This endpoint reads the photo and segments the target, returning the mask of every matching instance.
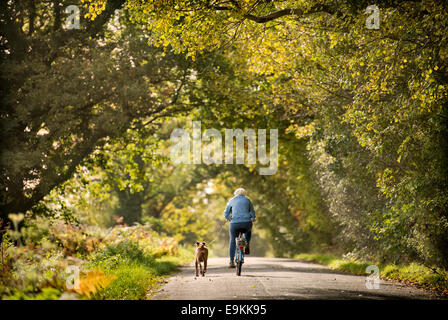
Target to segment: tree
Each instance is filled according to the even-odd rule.
[[[325,2],[277,1],[218,1],[214,2],[154,1],[146,3],[128,1],[127,5],[137,20],[153,22],[148,26],[155,36],[149,42],[156,45],[171,46],[178,52],[185,52],[192,57],[206,50],[220,49],[229,58],[247,63],[243,72],[250,73],[253,86],[249,91],[259,88],[256,78],[265,80],[266,90],[259,90],[264,103],[254,104],[252,100],[242,104],[250,109],[264,105],[267,114],[275,110],[291,120],[291,129],[313,128],[308,148],[333,218],[341,224],[347,250],[392,261],[417,260],[447,266],[447,211],[446,144],[442,136],[446,133],[447,77],[447,48],[446,25],[448,21],[446,2],[435,1],[378,1],[382,19],[380,31],[366,29],[364,11],[369,3],[362,1]],[[233,112],[228,110],[218,119],[223,119]]]
[[[108,1],[105,11],[94,21],[82,20],[82,30],[65,30],[62,26],[61,13],[67,3],[55,0],[51,4],[30,2],[24,3],[2,3],[1,20],[2,48],[1,59],[2,74],[2,102],[1,121],[2,129],[1,182],[2,186],[1,217],[5,218],[9,212],[24,212],[32,208],[51,190],[71,177],[76,168],[88,155],[97,150],[108,140],[123,133],[127,128],[149,126],[157,119],[185,109],[178,96],[186,90],[182,87],[189,81],[190,64],[180,55],[175,55],[165,50],[148,47],[145,39],[146,35],[138,25],[123,24],[127,16],[121,16],[122,24],[114,27],[119,30],[114,33],[108,25],[115,10],[122,7],[124,1]]]
[[[262,204],[260,221],[268,231],[280,255],[292,255],[297,251],[336,245],[357,257],[398,262],[421,261],[429,265],[448,266],[447,161],[447,36],[448,10],[445,1],[377,1],[381,14],[380,30],[366,29],[365,1],[167,1],[127,1],[123,4],[130,20],[136,22],[145,38],[135,39],[136,31],[130,25],[120,32],[108,32],[105,27],[93,28],[94,40],[84,38],[83,47],[77,47],[57,46],[61,58],[50,59],[52,50],[42,50],[40,55],[24,53],[29,46],[23,41],[3,43],[2,67],[11,69],[18,84],[7,87],[3,104],[9,106],[2,115],[5,137],[15,138],[2,143],[6,151],[2,156],[3,184],[7,190],[4,202],[12,208],[29,208],[55,185],[67,179],[75,166],[109,139],[121,136],[129,126],[137,129],[161,116],[189,110],[192,117],[212,126],[279,129],[281,142],[279,176],[261,177],[254,173],[254,167],[223,166],[220,177],[226,185],[249,183]],[[175,215],[179,212],[171,207],[177,199],[183,206],[189,200],[176,198],[171,181],[167,190],[149,185],[141,187],[155,193],[146,203],[155,217],[167,208]],[[33,7],[8,3],[4,21],[19,21],[1,29],[12,39],[17,22],[32,36],[40,34],[34,26],[27,30],[27,21],[38,21],[37,17],[20,20],[21,15],[33,17]],[[131,172],[158,172],[161,181],[176,175],[180,171],[139,165],[140,159],[125,157],[130,169],[118,181],[133,179]],[[73,106],[72,81],[64,82],[58,95],[51,91],[81,61],[83,67],[75,85],[84,89],[80,103]],[[114,2],[91,0],[88,15],[97,26]],[[56,102],[51,114],[38,115],[44,110],[34,100]],[[100,76],[120,86],[115,88],[96,82]],[[200,181],[209,173],[195,172]],[[130,189],[122,198],[127,200],[133,194]],[[24,69],[15,62],[29,61]],[[47,11],[38,6],[35,11],[40,14]],[[41,34],[39,39],[50,39],[49,35]],[[126,81],[114,80],[117,75]]]

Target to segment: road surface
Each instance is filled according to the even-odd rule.
[[[402,285],[398,283],[381,280],[379,289],[367,289],[365,283],[366,277],[347,274],[333,270],[321,265],[292,259],[272,258],[246,257],[241,276],[237,277],[234,269],[228,269],[228,258],[213,258],[209,259],[208,271],[205,277],[194,277],[194,265],[184,267],[153,295],[149,299],[162,300],[172,299],[181,300],[260,299],[439,299],[433,293],[412,287]]]

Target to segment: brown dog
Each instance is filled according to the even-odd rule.
[[[201,275],[204,276],[207,268],[208,250],[209,249],[205,246],[205,242],[196,242],[195,263],[195,273],[197,277],[198,275],[198,267],[199,265]],[[202,268],[201,262],[203,262],[204,266]]]

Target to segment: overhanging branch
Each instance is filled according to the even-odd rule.
[[[332,14],[336,11],[331,6],[319,4],[314,6],[309,10],[305,11],[304,9],[298,8],[292,8],[282,9],[265,15],[259,16],[253,14],[249,12],[243,14],[243,18],[259,23],[265,23],[270,21],[275,20],[284,16],[294,15],[295,16],[303,16],[307,14],[312,14],[322,12]],[[227,10],[226,11],[236,10],[235,8],[224,6],[217,6],[212,8],[219,11]]]

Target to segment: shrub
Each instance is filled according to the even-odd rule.
[[[149,265],[154,260],[153,256],[146,254],[140,246],[136,243],[130,240],[125,240],[116,244],[110,244],[103,247],[94,258],[94,261],[101,263],[102,261],[108,263],[112,263],[109,268],[113,266],[114,263],[125,262],[129,263],[132,262],[136,262]]]

